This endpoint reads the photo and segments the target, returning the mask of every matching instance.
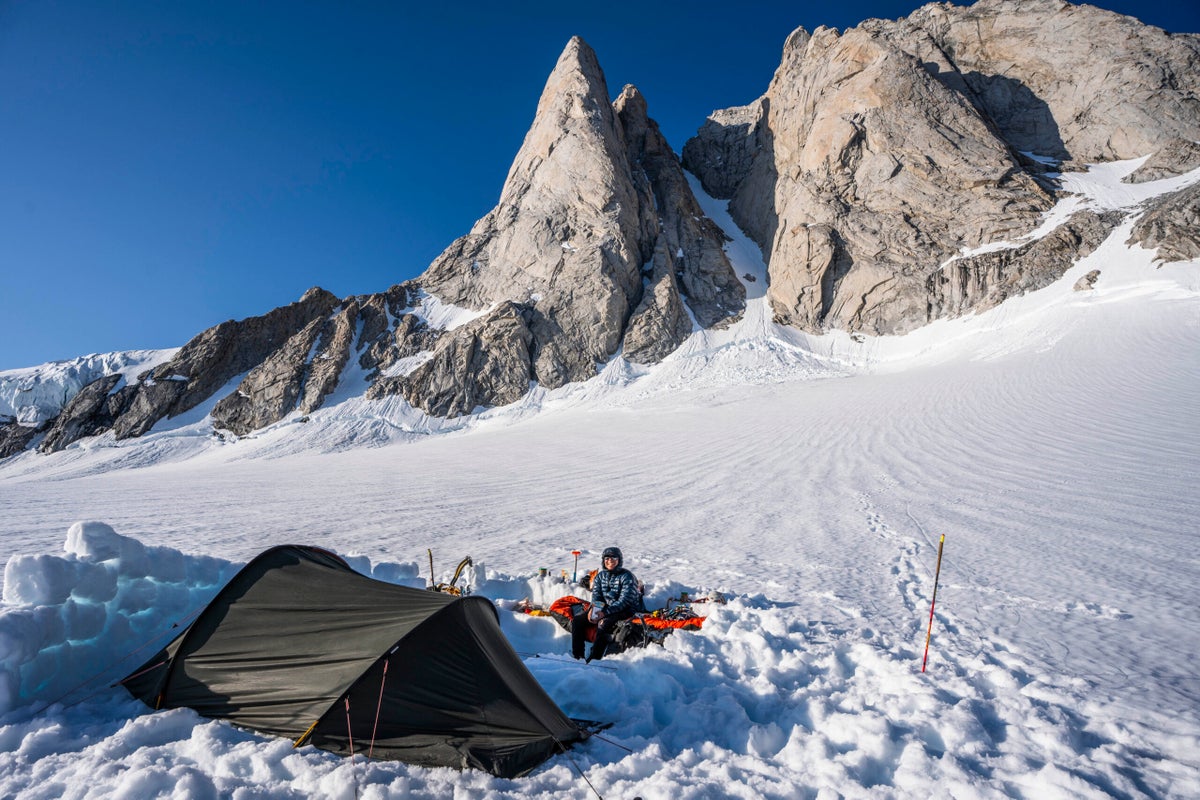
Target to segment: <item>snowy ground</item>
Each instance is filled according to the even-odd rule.
[[[50,457],[27,454],[0,465],[0,557],[7,559],[0,646],[0,797],[587,798],[605,798],[842,797],[1190,798],[1200,796],[1200,653],[1197,477],[1200,463],[1200,263],[1156,267],[1149,253],[1124,247],[1125,229],[1053,286],[987,313],[890,339],[803,336],[771,325],[755,280],[745,321],[729,332],[701,334],[651,371],[614,360],[596,380],[447,426],[400,409],[354,400],[241,441],[220,441],[195,420],[132,443],[91,442]],[[195,609],[239,564],[266,547],[287,541],[330,547],[382,579],[422,584],[430,547],[442,580],[465,554],[476,560],[475,589],[500,604],[506,631],[534,674],[570,716],[614,721],[607,741],[593,740],[518,780],[338,757],[205,720],[186,710],[153,713],[105,684],[140,659],[118,660]],[[591,566],[607,544],[619,544],[656,606],[681,591],[726,593],[701,632],[675,634],[665,644],[586,666],[565,660],[566,636],[554,623],[508,612],[515,600],[565,591],[532,578],[538,567],[569,570],[574,547]],[[1129,205],[1116,181],[1131,165],[1071,179],[1083,202]],[[939,535],[946,537],[928,672],[921,669]],[[734,241],[740,272],[761,268],[743,239]],[[1092,268],[1103,272],[1094,292],[1072,292],[1076,278]]]

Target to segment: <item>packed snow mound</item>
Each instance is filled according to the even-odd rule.
[[[6,607],[0,617],[0,714],[36,701],[43,704],[60,700],[84,685],[112,683],[122,668],[132,668],[155,652],[150,646],[164,644],[174,634],[163,636],[171,626],[208,602],[235,571],[231,562],[207,557],[186,557],[175,549],[146,546],[134,539],[120,535],[102,522],[79,522],[70,527],[64,547],[66,555],[13,555],[5,567],[3,597]],[[99,669],[99,675],[82,674],[81,668]]]

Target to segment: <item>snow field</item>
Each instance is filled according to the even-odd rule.
[[[595,379],[462,420],[439,423],[400,405],[351,399],[237,441],[216,439],[202,419],[175,422],[140,441],[85,441],[49,458],[27,453],[0,464],[0,537],[7,560],[0,637],[0,789],[2,797],[592,798],[579,770],[607,798],[1145,798],[1171,800],[1200,796],[1200,679],[1196,677],[1200,444],[1200,263],[1156,265],[1152,253],[1125,246],[1129,221],[1056,284],[984,313],[937,323],[903,337],[808,336],[774,326],[757,280],[743,321],[723,332],[702,332],[652,369],[613,359]],[[431,547],[441,581],[467,553],[475,560],[467,580],[500,607],[504,630],[537,678],[570,716],[613,721],[612,729],[520,780],[339,758],[176,710],[156,713],[90,677],[195,609],[246,559],[286,541],[329,547],[375,578],[423,586]],[[523,597],[544,603],[568,587],[530,575],[572,568],[570,550],[583,549],[582,572],[607,544],[619,544],[657,607],[680,591],[725,593],[703,629],[584,667],[566,658],[567,636],[554,622],[511,612]],[[1128,165],[1069,176],[1073,204],[1121,207],[1200,176],[1125,189],[1117,185]],[[920,671],[940,534],[947,536],[927,673]],[[730,252],[754,275],[753,249],[735,235]],[[1071,291],[1079,274],[1102,270],[1094,291]]]
[[[101,523],[79,523],[68,530],[64,556],[14,556],[6,568],[5,602],[16,607],[0,617],[8,704],[0,734],[0,791],[22,797],[160,796],[169,797],[330,797],[451,796],[519,797],[582,796],[578,768],[607,795],[655,797],[821,797],[821,787],[835,787],[842,797],[870,797],[923,785],[954,797],[1170,796],[1195,775],[1179,769],[1184,784],[1146,782],[1156,731],[1111,718],[1102,704],[1082,713],[1069,685],[1063,692],[1000,639],[981,652],[978,639],[961,633],[956,613],[938,612],[930,673],[918,671],[924,630],[918,619],[894,634],[873,628],[869,614],[833,606],[827,592],[798,591],[787,601],[738,594],[726,604],[696,604],[710,616],[701,632],[677,632],[663,646],[634,651],[586,667],[566,658],[567,636],[553,621],[512,612],[520,597],[550,600],[574,589],[553,578],[503,576],[476,564],[466,578],[498,601],[506,633],[540,682],[571,716],[615,721],[611,730],[518,782],[483,775],[344,759],[200,718],[186,709],[154,712],[107,685],[146,659],[151,651],[120,661],[148,635],[156,648],[178,633],[171,622],[201,608],[239,565],[161,547],[149,548]],[[419,587],[417,564],[377,563],[353,554],[350,562],[363,573]],[[118,666],[78,687],[72,662]],[[684,589],[700,595],[712,587],[648,586],[652,607]],[[932,585],[915,577],[901,581],[914,602],[927,603]],[[102,608],[84,628],[72,629],[73,610],[84,602]],[[1177,758],[1186,764],[1195,733],[1179,737]],[[66,704],[43,707],[42,697],[65,695]]]

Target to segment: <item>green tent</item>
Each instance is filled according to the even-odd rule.
[[[458,597],[381,582],[357,573],[336,555],[316,548],[290,545],[271,548],[248,563],[182,634],[122,682],[132,694],[155,708],[189,707],[203,715],[346,755],[352,752],[428,766],[472,767],[508,778],[523,775],[587,734],[558,708],[517,656],[501,631],[495,606],[483,597]]]

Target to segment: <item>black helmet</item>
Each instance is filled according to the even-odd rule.
[[[623,562],[623,556],[621,550],[617,547],[606,547],[602,554],[602,561],[610,557],[616,558],[618,568],[622,566]]]

